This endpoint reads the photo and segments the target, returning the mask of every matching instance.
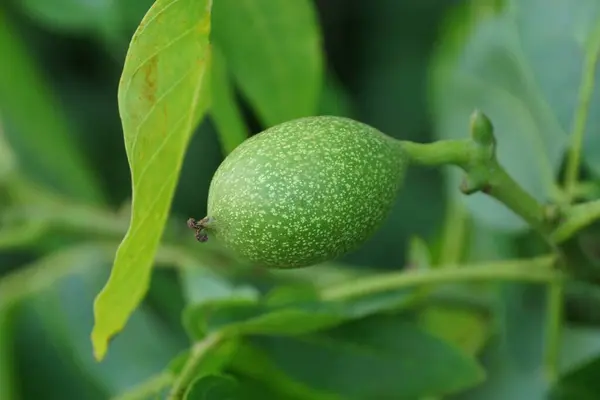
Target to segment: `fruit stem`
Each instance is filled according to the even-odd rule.
[[[470,139],[461,139],[457,140],[442,140],[430,143],[418,143],[407,141],[400,141],[401,146],[409,154],[411,162],[425,166],[436,166],[450,164],[464,167],[468,166],[471,156],[470,157],[472,142]]]
[[[498,200],[522,218],[533,228],[549,241],[549,237],[553,227],[545,206],[540,203],[520,186],[504,169],[499,163],[496,157],[496,143],[491,122],[484,114],[477,110],[471,115],[471,137],[457,140],[443,140],[425,144],[407,141],[395,140],[409,156],[411,163],[427,166],[454,165],[464,170],[466,174],[460,188],[462,192],[468,195],[478,192],[482,192]]]

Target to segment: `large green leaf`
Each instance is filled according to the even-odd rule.
[[[208,332],[219,331],[240,334],[286,334],[291,335],[314,331],[339,324],[345,318],[344,309],[340,304],[320,302],[317,297],[317,293],[307,288],[300,299],[290,299],[298,293],[298,289],[282,288],[278,289],[273,301],[268,298],[250,297],[248,290],[230,289],[230,293],[227,297],[215,295],[191,306],[184,312],[184,322],[191,336],[199,340]],[[277,298],[286,297],[286,302],[278,302]],[[292,294],[283,293],[291,290]]]
[[[563,326],[562,343],[560,355],[559,371],[563,377],[568,375],[575,370],[581,369],[597,358],[600,353],[600,331],[597,326],[588,326],[579,324],[567,323]]]
[[[184,322],[189,334],[196,339],[201,339],[205,334],[216,331],[240,334],[275,335],[299,335],[337,326],[347,320],[357,319],[384,311],[395,310],[410,305],[415,293],[410,289],[394,290],[387,292],[375,293],[332,301],[322,301],[319,292],[309,286],[282,286],[275,289],[262,298],[255,297],[245,288],[230,288],[228,296],[222,287],[217,293],[211,294],[217,287],[207,283],[207,297],[201,302],[194,303],[184,311]]]
[[[208,105],[207,71],[210,57],[208,38],[210,31],[210,0],[158,0],[145,16],[132,40],[125,63],[119,88],[119,105],[133,185],[132,215],[130,227],[117,252],[112,273],[107,284],[98,296],[94,306],[95,322],[92,337],[96,357],[101,360],[106,352],[109,339],[120,331],[147,291],[154,257],[162,235],[188,142],[195,127]]]
[[[586,68],[594,67],[596,87],[600,80],[600,65],[597,60],[600,55],[600,2],[593,0],[582,0],[574,2],[570,0],[556,0],[550,8],[545,0],[512,0],[515,12],[515,27],[518,33],[523,51],[523,55],[531,72],[531,76],[543,97],[565,131],[571,131],[574,121],[574,116],[579,106],[581,85]],[[586,126],[586,138],[583,150],[587,163],[600,175],[600,113],[595,111],[600,107],[600,89],[595,89],[592,96]]]
[[[267,334],[296,335],[319,330],[337,325],[348,319],[354,319],[388,310],[394,310],[409,305],[414,297],[412,288],[372,293],[334,301],[322,301],[320,292],[312,282],[295,282],[291,284],[280,284],[262,296],[256,287],[246,284],[235,284],[199,263],[193,262],[181,271],[181,278],[188,304],[183,316],[184,324],[190,336],[196,340],[201,340],[208,332],[225,331],[247,334]],[[326,277],[321,276],[320,282],[327,282]]]
[[[317,112],[321,91],[323,68],[320,31],[316,14],[311,0],[219,0],[214,3],[213,22],[214,26],[213,39],[223,52],[229,67],[243,92],[250,102],[265,125],[270,126],[292,119],[315,114]]]
[[[19,167],[26,175],[55,189],[76,198],[91,202],[97,202],[103,198],[95,176],[90,172],[90,166],[85,160],[76,142],[69,122],[42,70],[36,65],[36,61],[14,27],[5,15],[4,11],[0,8],[0,47],[3,59],[8,61],[0,62],[0,117],[7,142],[11,145],[19,162]],[[2,160],[3,165],[7,160]]]
[[[241,344],[236,353],[230,367],[236,374],[245,377],[244,381],[251,381],[257,384],[261,383],[269,388],[272,392],[276,392],[278,396],[272,396],[269,398],[283,398],[291,400],[339,400],[338,396],[323,392],[315,389],[295,380],[279,368],[267,354],[259,348],[245,340]],[[261,386],[262,392],[264,397],[265,388]],[[261,399],[261,397],[256,396],[257,400]]]
[[[346,399],[380,398],[384,399],[419,398],[426,396],[439,396],[459,391],[481,382],[485,373],[472,358],[453,346],[429,334],[412,323],[395,316],[374,316],[359,321],[353,322],[325,333],[295,338],[271,338],[258,340],[260,347],[269,354],[281,371],[309,386],[336,394]]]
[[[514,316],[511,331],[515,343],[507,345],[507,338],[504,333],[505,329],[500,329],[500,338],[487,350],[483,360],[488,377],[482,385],[459,396],[463,400],[501,400],[512,398],[569,400],[573,399],[584,400],[597,398],[600,391],[596,384],[598,371],[596,359],[600,351],[600,338],[598,329],[564,325],[562,335],[559,369],[562,375],[553,388],[544,374],[544,367],[541,352],[544,324],[537,315],[544,313],[543,308],[531,304],[530,300],[525,300],[522,293],[513,290],[515,298],[513,307],[520,303],[520,309],[529,311]],[[523,335],[519,343],[519,334]],[[593,394],[592,398],[584,395]],[[517,329],[520,324],[523,329]]]
[[[483,361],[489,377],[482,385],[464,394],[461,399],[480,399],[501,400],[509,398],[547,399],[551,384],[545,373],[549,370],[548,360],[546,352],[548,307],[547,302],[547,288],[522,284],[502,284],[499,288],[497,300],[498,334],[484,354]],[[551,366],[564,376],[558,384],[558,390],[567,390],[571,386],[570,375],[586,367],[586,363],[600,352],[600,337],[597,329],[577,327],[564,323],[561,327],[561,339],[557,365]],[[567,379],[563,388],[562,379]]]
[[[596,400],[600,394],[600,386],[598,380],[598,373],[600,370],[600,358],[596,358],[577,370],[573,371],[562,378],[558,385],[552,391],[550,399],[555,400],[567,400],[571,399],[584,400]]]
[[[420,318],[421,326],[433,335],[453,344],[462,349],[466,353],[475,356],[480,352],[490,335],[489,317],[480,313],[463,308],[441,305],[439,306],[431,306],[421,312]]]
[[[597,399],[600,395],[600,383],[597,378],[600,370],[600,358],[598,355],[600,351],[600,337],[598,329],[594,327],[578,327],[568,326],[566,328],[561,369],[563,373],[552,389],[551,395],[551,399],[556,400],[566,400],[575,398],[585,400]]]
[[[209,302],[217,300],[225,300],[230,301],[235,299],[246,300],[253,302],[258,300],[260,293],[255,287],[247,284],[236,284],[210,269],[199,260],[194,259],[187,263],[185,268],[180,271],[180,277],[186,301],[191,307],[194,307]]]
[[[432,69],[432,104],[438,138],[462,138],[468,135],[469,116],[475,108],[480,109],[489,116],[497,132],[499,161],[523,188],[540,201],[551,200],[555,194],[554,179],[559,169],[568,140],[565,128],[554,113],[535,80],[536,72],[532,70],[527,51],[522,45],[517,16],[509,6],[490,11],[490,2],[471,2],[454,13],[443,35],[443,39]],[[525,230],[526,224],[511,211],[493,199],[481,193],[470,196],[462,196],[458,190],[461,172],[454,168],[450,176],[450,192],[463,200],[476,218],[498,229],[513,231]],[[528,24],[541,24],[552,30],[556,24],[549,21],[532,21]],[[550,8],[541,4],[531,11],[539,14]],[[559,64],[564,57],[557,54],[550,59]],[[548,46],[552,46],[552,40],[546,40]],[[578,80],[574,80],[572,84],[578,86]],[[546,59],[542,64],[549,64]]]
[[[194,384],[187,392],[185,396],[185,400],[255,400],[274,399],[297,400],[316,400],[321,399],[318,397],[308,397],[302,393],[294,392],[282,392],[275,389],[269,383],[261,382],[251,378],[244,377],[235,379],[227,375],[212,375],[195,380]]]
[[[223,152],[227,154],[245,140],[249,135],[244,119],[238,106],[233,84],[225,58],[218,46],[213,45],[213,54],[211,74],[212,101],[210,113],[218,129]]]

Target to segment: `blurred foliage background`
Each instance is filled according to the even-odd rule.
[[[190,343],[181,322],[181,311],[199,278],[210,282],[208,275],[183,279],[174,268],[156,268],[147,300],[113,343],[107,359],[98,365],[93,359],[89,336],[93,322],[92,301],[108,277],[112,254],[80,243],[83,236],[118,241],[127,228],[130,178],[117,105],[117,88],[130,38],[152,2],[148,0],[6,0],[0,6],[0,181],[4,179],[2,168],[12,168],[12,151],[19,178],[3,186],[0,196],[3,217],[0,232],[0,399],[107,399],[121,394],[158,373]],[[533,53],[531,72],[540,79],[534,86],[550,101],[540,103],[538,94],[523,89],[522,76],[510,72],[518,63],[501,51],[486,57],[463,56],[465,72],[497,86],[492,94],[476,97],[474,86],[460,85],[445,75],[450,68],[444,61],[468,34],[474,20],[501,7],[499,1],[485,1],[476,16],[458,0],[314,0],[322,30],[327,66],[326,88],[321,99],[320,113],[349,116],[372,125],[394,137],[422,142],[467,134],[465,113],[480,105],[502,129],[523,136],[504,136],[502,161],[542,199],[556,195],[541,182],[531,149],[547,154],[551,179],[559,174],[566,140],[561,132],[568,131],[580,79],[561,79],[561,72],[580,68],[567,61],[581,56],[561,41],[560,29],[573,29],[573,35],[585,36],[587,27],[598,23],[599,2],[590,0],[569,8],[570,1],[553,2],[552,12],[539,13],[540,1],[522,1],[532,10],[523,26],[534,32],[522,46]],[[351,271],[398,270],[413,260],[421,238],[427,243],[434,264],[455,264],[540,255],[540,243],[494,204],[465,204],[457,200],[456,179],[447,171],[413,167],[389,220],[365,246],[340,260]],[[548,399],[548,386],[543,374],[544,327],[546,323],[545,289],[535,285],[496,285],[493,296],[477,287],[461,287],[461,303],[473,303],[469,313],[446,302],[418,315],[422,325],[434,335],[457,343],[466,353],[479,355],[487,373],[486,381],[446,384],[443,389],[458,399]],[[561,370],[564,385],[553,395],[562,399],[593,399],[600,394],[593,378],[600,346],[600,330],[590,322],[599,317],[590,303],[574,299],[562,339]],[[173,204],[173,232],[178,233],[187,216],[203,216],[210,179],[224,156],[218,134],[210,116],[199,127],[191,143],[185,163]],[[340,362],[341,373],[323,370],[320,377],[305,373],[331,355],[324,351],[313,354],[298,344],[274,342],[272,356],[287,357],[287,372],[308,384],[327,388],[350,387],[358,380],[375,380],[377,372]],[[265,361],[250,353],[238,370],[249,372],[262,398],[317,398],[315,393],[306,394],[283,378],[278,385]],[[397,379],[426,380],[430,365],[447,362],[442,353],[423,352],[420,359],[386,364]],[[582,198],[598,197],[600,149],[597,130],[588,144],[586,182],[581,188]],[[253,134],[265,128],[241,96],[238,100]],[[498,44],[483,33],[468,49],[492,49]],[[399,338],[418,347],[430,345],[405,331]],[[393,339],[362,331],[360,325],[356,331],[378,343]],[[557,31],[555,52],[548,50],[548,37],[541,33]],[[372,322],[379,334],[394,323],[384,320]],[[523,129],[541,132],[541,141],[526,138]],[[199,260],[224,269],[228,260]],[[511,107],[497,106],[513,93]],[[263,275],[250,278],[266,285]],[[433,389],[420,397],[442,394]],[[405,398],[399,393],[385,398]],[[593,226],[588,237],[596,238]],[[566,105],[555,98],[564,96]]]

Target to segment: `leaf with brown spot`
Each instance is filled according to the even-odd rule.
[[[154,258],[161,239],[187,146],[193,131],[208,107],[209,101],[208,69],[210,58],[209,36],[212,0],[157,0],[145,16],[132,39],[123,70],[118,93],[118,100],[133,187],[131,223],[129,229],[117,251],[111,275],[106,285],[96,299],[94,306],[95,324],[91,335],[95,356],[99,361],[104,357],[110,339],[122,329],[147,292]]]

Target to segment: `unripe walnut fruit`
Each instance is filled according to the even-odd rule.
[[[289,121],[270,128],[246,140],[227,156],[215,173],[209,189],[207,217],[197,223],[193,220],[188,224],[197,230],[197,238],[202,241],[214,237],[235,253],[254,264],[270,268],[300,268],[334,259],[360,246],[379,228],[391,210],[403,181],[409,158],[398,141],[365,124],[344,117],[318,116]]]

